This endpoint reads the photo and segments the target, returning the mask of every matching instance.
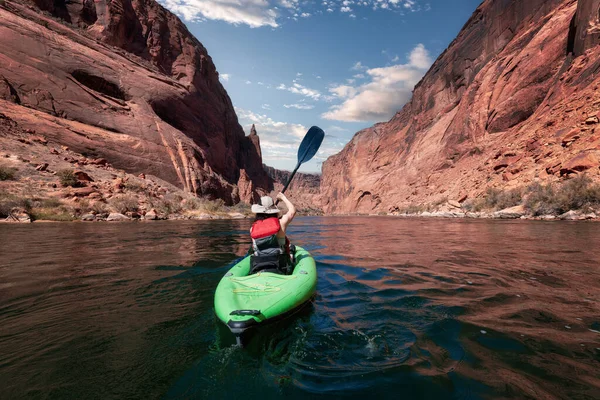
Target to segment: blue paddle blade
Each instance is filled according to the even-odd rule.
[[[313,157],[317,152],[323,140],[325,135],[324,131],[320,128],[316,126],[312,126],[307,133],[302,141],[298,151],[298,164],[306,162],[313,158]]]

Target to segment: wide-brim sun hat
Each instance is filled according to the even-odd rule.
[[[251,206],[251,211],[256,214],[274,214],[279,213],[280,210],[275,206],[272,198],[268,196],[263,196],[260,200],[260,204],[255,204]]]

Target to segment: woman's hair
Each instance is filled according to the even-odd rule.
[[[272,214],[264,213],[257,213],[255,219],[255,221],[263,220],[268,218],[272,218],[274,217],[279,218],[279,214],[270,213]]]

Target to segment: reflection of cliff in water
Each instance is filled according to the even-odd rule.
[[[111,397],[264,398],[349,397],[396,398],[399,391],[407,398],[542,398],[547,399],[594,398],[600,389],[597,381],[600,316],[600,234],[595,223],[549,223],[529,221],[417,220],[382,217],[297,218],[291,226],[290,238],[314,254],[318,266],[318,285],[314,303],[303,312],[268,329],[249,343],[247,350],[234,349],[230,332],[219,325],[213,310],[214,291],[222,275],[247,251],[249,221],[232,220],[110,224],[38,224],[0,227],[0,289],[2,293],[0,355],[3,394],[13,399],[43,393],[51,397]]]

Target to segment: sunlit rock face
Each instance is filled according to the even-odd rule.
[[[0,11],[0,110],[17,123],[45,134],[50,141],[68,146],[78,152],[105,158],[113,165],[128,172],[153,174],[181,188],[204,196],[223,199],[229,204],[241,201],[250,202],[271,189],[273,184],[263,169],[258,137],[246,137],[238,121],[230,99],[220,82],[217,70],[206,50],[177,17],[152,0],[85,0],[69,1],[7,1]],[[243,191],[236,187],[241,179]]]
[[[361,213],[390,212],[412,204],[433,204],[448,200],[464,200],[481,196],[488,187],[509,188],[528,185],[535,181],[553,181],[584,172],[596,180],[600,179],[598,166],[600,138],[597,114],[600,110],[600,28],[598,0],[486,0],[474,13],[456,38],[415,88],[412,99],[389,121],[358,132],[343,150],[324,163],[321,187],[324,211],[330,213],[357,212]]]

